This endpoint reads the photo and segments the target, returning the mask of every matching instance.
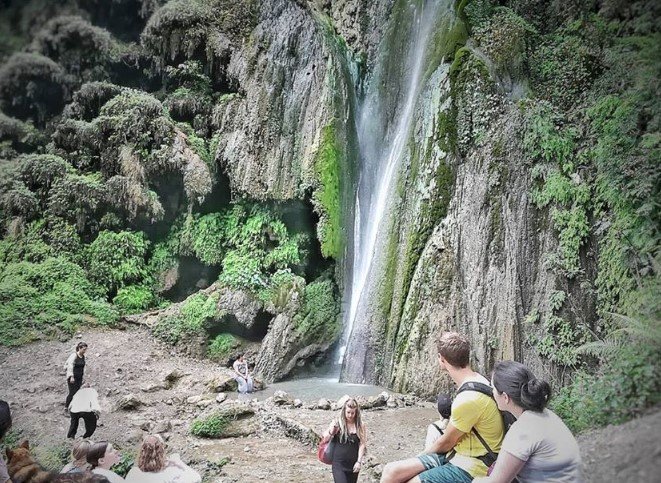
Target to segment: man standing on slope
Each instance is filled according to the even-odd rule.
[[[458,393],[452,404],[450,420],[443,435],[428,447],[420,456],[390,463],[384,467],[381,483],[401,483],[405,482],[438,483],[470,482],[473,478],[486,475],[488,467],[483,460],[488,452],[475,433],[477,431],[493,452],[497,453],[500,449],[504,434],[503,419],[493,398],[474,390],[465,390]],[[488,385],[489,381],[478,373],[473,371],[469,365],[470,351],[470,344],[466,337],[454,332],[447,332],[442,334],[437,343],[439,362],[442,369],[446,370],[458,388],[468,382],[477,382]]]

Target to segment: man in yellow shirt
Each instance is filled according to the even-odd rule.
[[[479,476],[486,476],[488,466],[483,460],[488,452],[475,433],[476,430],[494,453],[499,452],[504,435],[504,424],[496,403],[491,397],[474,390],[463,390],[453,400],[450,420],[443,435],[428,447],[423,454],[416,457],[390,463],[385,466],[381,483],[456,483],[469,482]],[[489,381],[470,367],[470,344],[466,337],[454,332],[445,332],[437,342],[439,362],[442,369],[446,370],[458,388],[469,382],[476,382],[489,385]]]

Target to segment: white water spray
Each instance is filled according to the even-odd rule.
[[[382,230],[389,200],[393,193],[393,183],[397,176],[399,165],[408,139],[412,119],[424,69],[428,41],[433,31],[439,4],[439,0],[429,0],[419,7],[410,6],[416,9],[412,29],[416,30],[410,34],[411,44],[404,74],[408,74],[408,82],[401,83],[406,93],[396,107],[397,114],[387,129],[380,129],[379,123],[388,123],[382,117],[382,94],[379,90],[381,78],[378,74],[373,78],[365,100],[359,107],[360,115],[357,128],[361,162],[361,169],[355,206],[353,265],[349,309],[345,316],[344,328],[339,351],[338,364],[342,364],[350,341],[357,314],[364,296],[368,279],[375,257],[377,241]],[[383,133],[388,133],[384,140]]]

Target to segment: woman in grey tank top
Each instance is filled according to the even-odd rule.
[[[492,472],[487,478],[475,478],[474,482],[510,483],[515,478],[521,483],[545,482],[566,483],[582,483],[580,453],[576,440],[562,420],[546,406],[550,398],[551,392],[549,384],[545,381],[537,379],[525,365],[512,361],[503,361],[495,366],[492,377],[493,394],[500,410],[509,412],[518,419],[511,427],[505,436],[501,449]]]

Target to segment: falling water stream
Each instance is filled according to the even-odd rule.
[[[417,99],[424,79],[426,52],[436,24],[440,4],[446,4],[444,0],[411,1],[406,7],[413,10],[409,32],[400,32],[401,25],[396,26],[396,36],[407,42],[406,57],[401,60],[406,64],[399,67],[400,76],[385,71],[386,65],[392,65],[393,59],[388,59],[388,55],[397,55],[398,49],[387,50],[393,46],[381,45],[378,65],[367,86],[365,96],[359,100],[357,122],[360,168],[354,211],[353,269],[351,275],[349,304],[344,316],[344,326],[336,363],[343,366],[343,379],[358,383],[353,370],[347,374],[345,357],[352,344],[363,344],[367,342],[352,337],[358,312],[366,300],[367,288],[379,245],[378,241],[386,237],[383,233],[389,203],[393,195],[394,186],[399,170],[400,162],[406,146]],[[385,98],[384,93],[396,96],[396,100]]]

